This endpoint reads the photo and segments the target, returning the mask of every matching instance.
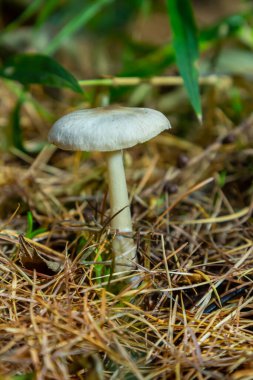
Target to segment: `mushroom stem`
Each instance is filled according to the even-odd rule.
[[[111,228],[113,233],[115,234],[112,245],[114,256],[115,265],[114,266],[114,272],[119,272],[133,268],[136,254],[136,246],[132,238],[132,225],[126,181],[123,160],[123,155],[121,150],[118,151],[106,152],[107,167],[108,173],[108,181],[110,201],[111,211]]]

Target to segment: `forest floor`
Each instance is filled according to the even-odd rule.
[[[82,153],[64,152],[47,145],[37,153],[12,148],[2,153],[0,164],[0,215],[1,221],[0,244],[0,379],[83,379],[87,380],[118,379],[217,379],[244,380],[253,378],[253,305],[252,282],[253,254],[252,198],[253,152],[253,118],[245,111],[235,117],[227,97],[214,88],[205,92],[204,104],[209,104],[216,95],[216,107],[207,108],[204,126],[198,126],[196,120],[189,120],[189,108],[180,108],[179,115],[173,116],[171,121],[174,128],[145,144],[132,148],[125,152],[125,164],[133,218],[134,236],[138,249],[138,264],[136,271],[107,279],[108,267],[98,263],[111,257],[111,237],[107,226],[109,217],[105,163],[102,153]],[[33,141],[36,134],[45,136],[48,129],[35,109],[30,103],[24,105],[23,116],[25,142]],[[7,97],[2,118],[9,118]],[[245,89],[246,103],[251,101],[250,93]],[[188,122],[195,127],[185,134]]]

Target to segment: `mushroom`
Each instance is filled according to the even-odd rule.
[[[57,121],[50,130],[48,137],[49,142],[64,150],[83,151],[98,151],[105,152],[107,166],[108,176],[109,197],[110,197],[111,230],[114,234],[114,238],[112,244],[112,249],[114,256],[114,272],[117,273],[124,270],[129,271],[135,267],[136,259],[136,246],[132,237],[133,231],[123,161],[122,150],[144,142],[154,137],[166,129],[170,128],[170,124],[167,118],[160,112],[152,109],[144,108],[133,108],[117,106],[107,106],[92,109],[78,110],[64,116]]]

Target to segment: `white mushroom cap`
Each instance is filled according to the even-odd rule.
[[[62,117],[54,124],[49,133],[48,138],[49,141],[62,149],[80,151],[113,151],[131,147],[139,143],[142,143],[154,137],[166,129],[170,128],[169,120],[160,112],[152,109],[144,108],[134,108],[115,106],[108,106],[91,109],[81,110],[73,112]]]

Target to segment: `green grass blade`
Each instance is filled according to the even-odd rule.
[[[47,20],[50,16],[59,6],[59,0],[51,0],[49,1],[45,1],[41,10],[38,15],[37,19],[35,23],[35,28],[36,30],[43,26],[44,22],[45,24]]]
[[[80,13],[79,13],[68,22],[65,27],[63,27],[59,33],[52,39],[48,46],[46,50],[45,49],[46,54],[53,54],[59,47],[63,41],[69,38],[88,22],[101,11],[103,7],[113,2],[115,0],[99,0],[90,5]]]
[[[202,120],[202,114],[198,80],[199,75],[197,66],[199,57],[197,31],[190,0],[166,0],[168,13],[172,30],[173,40],[173,44],[175,51],[176,59],[179,70],[182,76],[193,107],[199,120]]]
[[[27,228],[26,235],[27,237],[32,233],[33,229],[33,216],[31,211],[28,211],[27,216]]]
[[[36,14],[41,6],[43,2],[41,1],[43,0],[33,0],[25,9],[18,18],[11,23],[5,28],[4,33],[9,32],[16,29],[30,18]]]

